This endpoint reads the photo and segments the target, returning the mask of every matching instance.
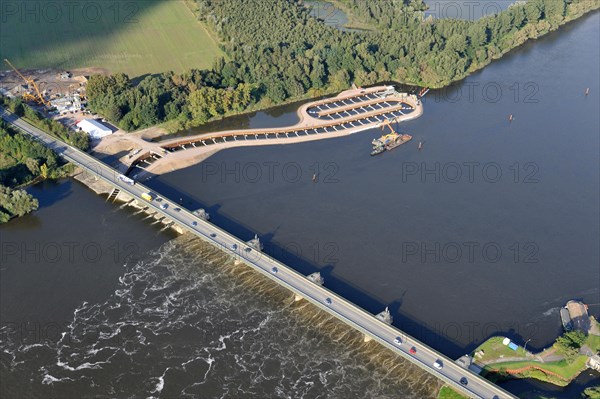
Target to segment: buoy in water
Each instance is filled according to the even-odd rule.
[[[586,88],[585,95],[588,96],[590,91],[590,88]]]
[[[315,172],[312,177],[312,181],[315,182],[317,181],[317,177]]]
[[[513,120],[513,115],[512,114],[508,116],[510,117],[508,118],[509,122],[512,122]]]
[[[422,141],[419,141],[418,148],[418,150],[421,150],[423,146],[423,145]]]

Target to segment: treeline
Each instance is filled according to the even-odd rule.
[[[59,178],[66,174],[63,167],[63,163],[53,151],[20,132],[15,131],[11,129],[2,122],[0,125],[0,184],[5,186],[14,187],[30,183],[39,177],[46,178]]]
[[[38,200],[23,190],[16,190],[0,185],[0,223],[6,223],[12,218],[22,216],[35,210],[37,210],[39,205]]]
[[[399,8],[394,0],[381,0],[373,2],[367,2],[360,0],[342,0],[355,14],[381,29],[373,35],[373,40],[381,45],[381,51],[388,52],[398,51],[405,56],[401,61],[401,69],[396,71],[394,78],[403,81],[433,87],[445,86],[453,81],[463,78],[471,72],[480,68],[529,39],[536,38],[556,28],[567,21],[577,18],[586,12],[600,7],[600,2],[585,0],[530,0],[526,2],[514,4],[498,14],[483,17],[474,21],[454,19],[423,20],[407,19],[405,9]],[[411,9],[425,9],[418,4],[421,0],[412,0],[409,4]]]
[[[182,74],[175,74],[171,72],[145,78],[138,85],[133,85],[128,76],[122,73],[110,76],[96,75],[90,77],[87,88],[88,103],[90,108],[103,115],[126,130],[133,130],[154,125],[160,122],[178,120],[184,125],[190,121],[195,125],[203,124],[211,118],[231,112],[241,112],[256,101],[256,86],[244,83],[229,85],[222,76],[213,71],[192,70]]]
[[[337,91],[349,87],[353,83],[367,85],[389,80],[431,87],[440,87],[462,78],[530,38],[535,38],[592,9],[600,7],[600,3],[587,0],[530,0],[523,4],[517,4],[498,14],[473,21],[443,19],[435,20],[423,18],[424,3],[420,0],[342,0],[346,7],[357,16],[375,27],[373,31],[349,32],[330,27],[310,16],[302,2],[293,0],[196,0],[196,15],[220,36],[227,59],[218,59],[211,70],[193,70],[183,74],[166,73],[146,78],[134,86],[125,75],[94,77],[89,81],[88,92],[90,106],[127,130],[143,128],[161,122],[177,120],[182,124],[200,124],[211,118],[242,110],[256,103],[260,106],[277,104],[289,99],[318,95],[322,90]]]
[[[54,152],[25,134],[14,129],[4,122],[0,120],[0,223],[4,223],[14,217],[22,216],[38,208],[38,201],[25,191],[16,187],[35,182],[39,179],[46,178],[58,178],[66,176],[70,171],[69,165],[65,164]]]
[[[32,124],[42,130],[81,150],[86,151],[90,148],[89,136],[84,132],[72,130],[54,120],[46,118],[38,112],[23,102],[20,98],[11,99],[0,95],[0,105],[4,106],[16,115],[26,118]]]

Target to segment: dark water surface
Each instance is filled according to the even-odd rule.
[[[458,356],[492,334],[503,332],[532,341],[538,349],[550,343],[561,329],[557,310],[570,298],[580,298],[591,304],[598,302],[599,174],[599,109],[598,46],[585,46],[585,39],[598,36],[598,13],[519,50],[448,90],[428,95],[424,116],[401,127],[415,136],[412,142],[380,157],[369,157],[371,139],[380,134],[374,130],[344,138],[291,145],[232,149],[220,152],[202,164],[155,178],[148,184],[169,196],[180,192],[189,207],[203,205],[214,215],[214,222],[245,239],[257,233],[267,242],[267,250],[305,273],[319,269],[328,276],[328,286],[376,313],[389,303],[399,325],[452,356]],[[270,118],[259,112],[250,124],[255,120]],[[424,150],[417,151],[417,141],[424,142]],[[585,87],[591,87],[591,95],[584,97]],[[319,182],[311,182],[316,172]]]
[[[578,298],[592,305],[589,312],[600,315],[599,226],[599,83],[598,12],[522,48],[451,88],[428,94],[424,116],[401,127],[415,136],[411,143],[375,158],[369,156],[371,139],[380,135],[376,130],[338,139],[291,145],[232,149],[220,152],[202,164],[156,178],[148,184],[167,195],[181,196],[189,207],[204,206],[212,213],[214,222],[241,237],[250,239],[257,232],[266,242],[266,251],[302,272],[322,271],[330,288],[375,313],[389,305],[398,326],[452,357],[459,357],[493,334],[506,334],[521,344],[531,338],[528,347],[539,350],[550,344],[561,331],[558,309],[569,299]],[[269,112],[254,115],[247,125],[255,126],[273,120]],[[283,124],[296,117],[292,111],[281,119]],[[418,141],[425,143],[422,152],[417,150]]]
[[[0,393],[1,398],[172,397],[308,397],[433,397],[440,384],[438,380],[390,353],[382,353],[376,345],[362,343],[362,336],[304,302],[294,302],[291,294],[243,266],[234,266],[231,258],[198,240],[163,232],[129,208],[120,209],[76,182],[64,181],[58,184],[46,182],[29,190],[40,199],[41,209],[32,215],[11,222],[0,229],[3,253],[1,274]],[[60,251],[56,248],[73,248],[72,252]]]
[[[548,345],[560,331],[558,310],[568,299],[579,298],[590,304],[600,303],[599,208],[599,13],[594,14],[511,54],[449,90],[428,94],[424,116],[400,127],[414,135],[414,141],[373,159],[368,155],[375,130],[340,139],[292,145],[232,149],[218,153],[204,163],[148,181],[151,186],[163,194],[183,198],[187,207],[204,206],[212,213],[214,222],[245,239],[259,233],[269,253],[305,273],[321,270],[329,287],[375,313],[390,305],[396,325],[450,356],[458,357],[491,335],[503,333],[538,350]],[[293,302],[290,294],[197,240],[165,233],[131,209],[107,202],[75,181],[45,183],[29,190],[40,199],[40,211],[0,227],[2,254],[0,273],[0,397],[337,397],[429,398],[435,395],[440,382],[373,344],[363,344],[360,335],[303,302]],[[534,390],[563,398],[575,398],[584,387],[598,382],[598,374],[584,375],[572,386],[562,390],[524,380],[504,384],[510,390],[524,396]],[[220,122],[254,127],[292,124],[297,120],[294,106]],[[590,312],[598,317],[600,307],[591,304]]]

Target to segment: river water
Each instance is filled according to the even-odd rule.
[[[542,349],[561,331],[558,310],[568,299],[579,298],[590,304],[600,303],[599,240],[599,49],[588,38],[598,38],[600,27],[597,13],[516,51],[452,88],[427,94],[424,116],[399,127],[415,136],[412,142],[378,157],[369,157],[370,141],[381,133],[374,130],[344,138],[292,145],[232,149],[218,153],[200,165],[152,179],[148,184],[161,193],[181,199],[188,208],[206,206],[216,224],[247,240],[258,232],[266,251],[304,273],[321,270],[328,287],[376,314],[388,305],[398,326],[453,358],[463,354],[491,335],[506,334],[520,343],[531,338],[527,348]],[[440,383],[394,356],[362,342],[359,335],[302,302],[294,303],[290,294],[241,267],[234,267],[230,259],[195,240],[161,231],[131,209],[108,203],[73,181],[30,188],[42,201],[42,210],[0,228],[3,252],[1,275],[1,376],[3,397],[50,397],[134,396],[175,397],[433,397]],[[296,122],[296,105],[222,121],[220,126],[280,126]],[[573,387],[551,393],[567,399],[597,380],[597,375],[586,375]],[[548,391],[548,386],[523,381],[505,384],[512,392]],[[590,306],[590,313],[599,316],[599,306]]]

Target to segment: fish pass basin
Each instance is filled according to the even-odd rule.
[[[142,172],[158,174],[183,168],[200,161],[203,154],[211,154],[222,149],[248,145],[261,145],[288,144],[343,136],[378,127],[384,123],[392,121],[399,122],[417,118],[423,114],[423,105],[416,95],[397,92],[393,86],[378,86],[371,88],[346,90],[335,97],[308,103],[300,107],[298,111],[300,121],[296,125],[281,128],[245,129],[208,133],[165,141],[159,143],[163,153],[159,155],[154,152],[138,158],[130,168],[130,173],[137,169],[134,174],[138,176]]]

